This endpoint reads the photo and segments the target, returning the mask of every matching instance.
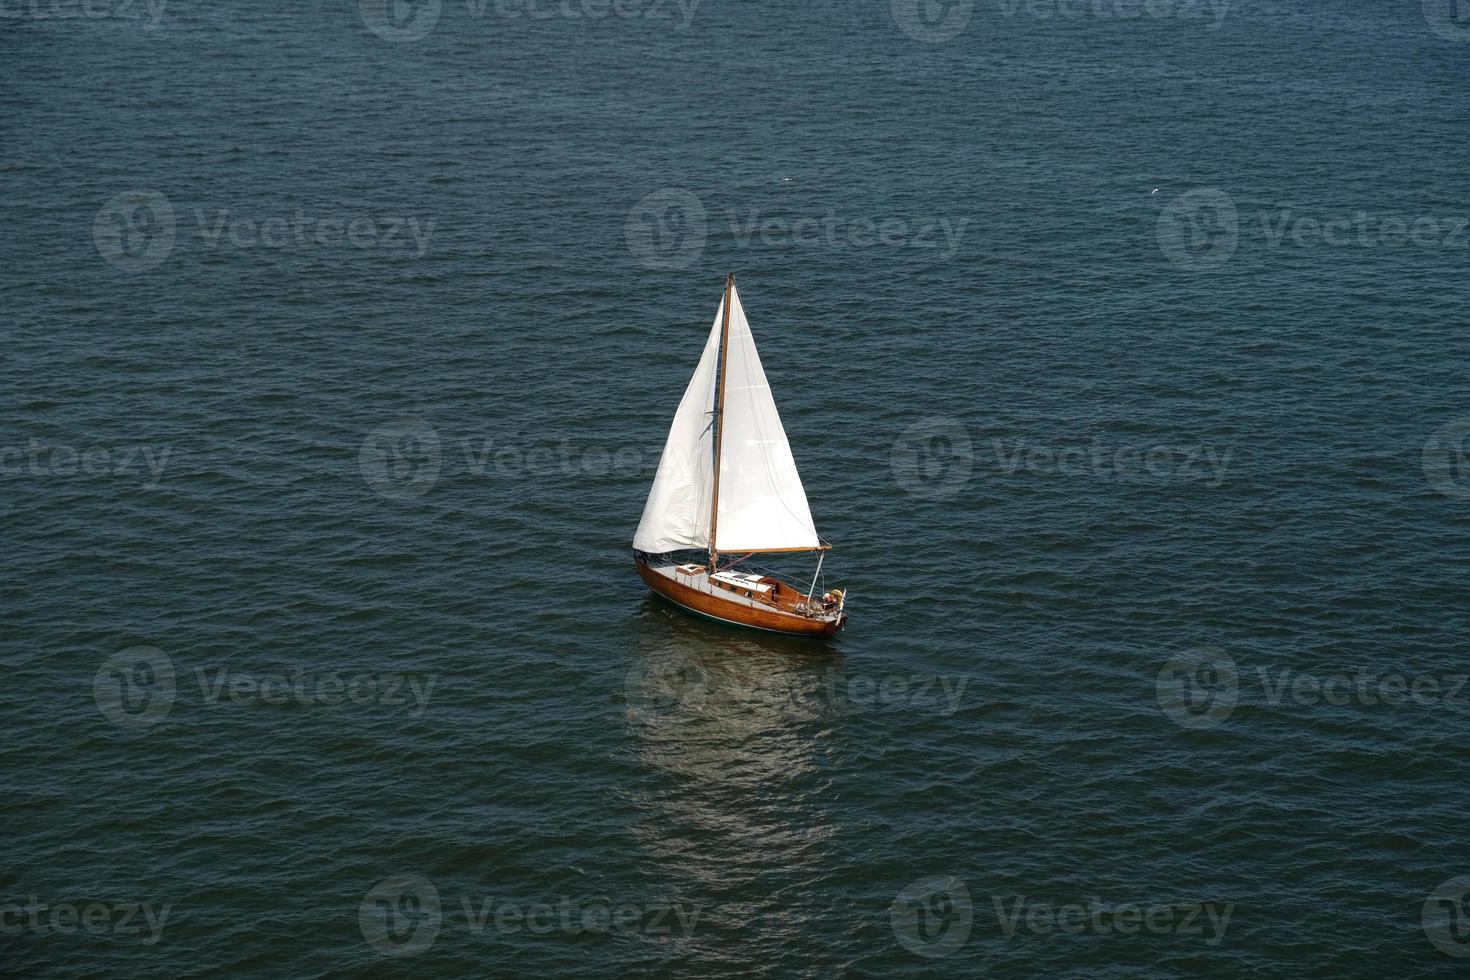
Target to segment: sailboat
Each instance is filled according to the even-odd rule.
[[[701,357],[676,412],[633,543],[637,573],[653,592],[693,613],[722,622],[785,634],[831,636],[846,625],[845,595],[839,588],[817,595],[822,562],[829,547],[816,533],[805,493],[731,274]],[[817,552],[817,570],[807,589],[751,568],[748,560],[760,553]]]

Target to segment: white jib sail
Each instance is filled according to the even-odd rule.
[[[713,470],[713,430],[712,419],[724,304],[722,300],[700,360],[676,412],[633,543],[635,550],[657,554],[676,550],[709,547]]]
[[[820,543],[798,472],[739,298],[732,285],[728,356],[724,388],[723,425],[716,550],[730,552],[817,548]]]

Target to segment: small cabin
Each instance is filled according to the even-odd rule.
[[[780,583],[775,579],[753,574],[727,571],[716,573],[710,576],[710,581],[727,590],[754,600],[774,604],[776,594],[780,588]]]

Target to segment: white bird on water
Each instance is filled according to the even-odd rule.
[[[1151,192],[1151,196],[1158,193],[1160,188],[1156,188]]]

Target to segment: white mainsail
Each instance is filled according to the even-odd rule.
[[[686,548],[707,548],[709,543],[713,476],[713,415],[724,302],[723,298],[700,360],[677,409],[633,543],[635,550],[657,554]]]
[[[802,484],[738,295],[731,283],[728,352],[725,369],[716,550],[730,552],[814,549],[820,546]],[[637,550],[653,553],[709,546],[714,451],[712,417],[714,411],[724,305],[723,298],[702,356],[677,410],[633,544]]]

